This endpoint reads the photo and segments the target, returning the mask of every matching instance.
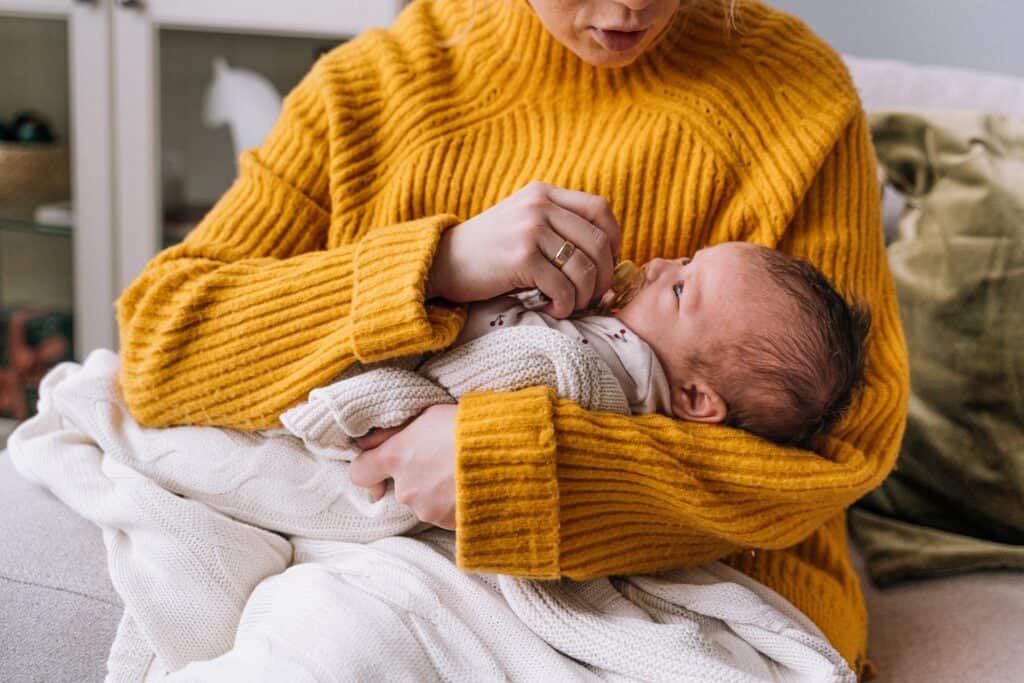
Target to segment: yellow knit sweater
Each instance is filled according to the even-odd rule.
[[[758,3],[744,9],[738,34],[710,19],[681,13],[658,43],[629,68],[601,69],[587,65],[553,39],[523,0],[419,0],[407,7],[391,29],[371,31],[323,56],[287,98],[279,121],[261,147],[242,154],[237,181],[185,241],[158,254],[118,300],[124,398],[137,418],[146,425],[202,424],[248,429],[269,428],[313,388],[326,384],[354,360],[368,362],[445,347],[465,321],[465,306],[424,298],[424,282],[441,232],[492,206],[534,179],[605,196],[624,229],[621,256],[638,261],[683,255],[724,240],[748,240],[809,259],[839,286],[870,303],[875,317],[866,388],[849,417],[814,452],[778,447],[731,428],[683,422],[659,415],[625,416],[584,410],[544,387],[472,394],[460,401],[456,426],[458,563],[465,569],[540,577],[586,577],[662,570],[720,558],[780,593],[817,623],[859,674],[865,672],[866,614],[847,548],[844,508],[880,483],[894,465],[909,393],[905,349],[883,243],[872,147],[858,98],[841,60],[799,21]],[[471,28],[453,48],[441,44]]]

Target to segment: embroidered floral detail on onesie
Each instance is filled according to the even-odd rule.
[[[626,339],[627,330],[621,327],[618,332],[610,334],[610,338],[620,341],[626,342],[630,341]]]

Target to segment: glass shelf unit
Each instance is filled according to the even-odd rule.
[[[0,232],[12,232],[27,233],[37,235],[70,238],[72,234],[72,228],[64,226],[46,225],[24,220],[8,219],[0,216]]]

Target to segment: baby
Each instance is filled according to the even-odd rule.
[[[744,242],[730,242],[702,249],[691,259],[654,259],[645,265],[646,283],[630,301],[611,316],[590,316],[560,321],[542,313],[527,311],[504,296],[471,305],[467,322],[454,346],[494,329],[517,325],[540,324],[555,328],[596,350],[610,367],[626,393],[633,413],[660,412],[680,419],[730,425],[782,444],[803,444],[810,436],[827,431],[843,414],[862,378],[870,314],[847,304],[822,275],[810,265],[780,252]]]
[[[309,400],[281,416],[282,422],[316,451],[328,446],[355,449],[351,437],[363,435],[369,428],[395,426],[433,402],[453,402],[468,391],[517,389],[545,383],[588,408],[630,414],[658,412],[684,420],[730,425],[780,444],[805,445],[811,437],[828,431],[844,414],[863,375],[869,313],[847,303],[815,268],[783,253],[744,242],[730,242],[699,250],[692,259],[653,259],[644,266],[645,282],[633,298],[611,315],[583,315],[561,320],[527,307],[518,299],[506,294],[469,305],[466,323],[452,346],[432,354],[386,362],[373,369],[353,366],[329,387],[311,392]],[[344,434],[328,435],[329,422]]]

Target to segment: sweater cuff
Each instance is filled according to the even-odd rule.
[[[458,566],[468,571],[510,574],[531,578],[552,579],[559,577],[559,491],[556,469],[555,439],[552,422],[553,390],[545,386],[535,386],[515,392],[475,392],[460,398],[455,427],[456,448],[456,549]]]
[[[440,237],[443,231],[457,224],[459,219],[451,215],[439,215],[403,223],[375,228],[360,240],[355,254],[354,279],[350,317],[353,353],[360,362],[367,363],[443,348],[453,342],[465,322],[466,306],[436,299],[429,304],[424,304],[426,282]]]

